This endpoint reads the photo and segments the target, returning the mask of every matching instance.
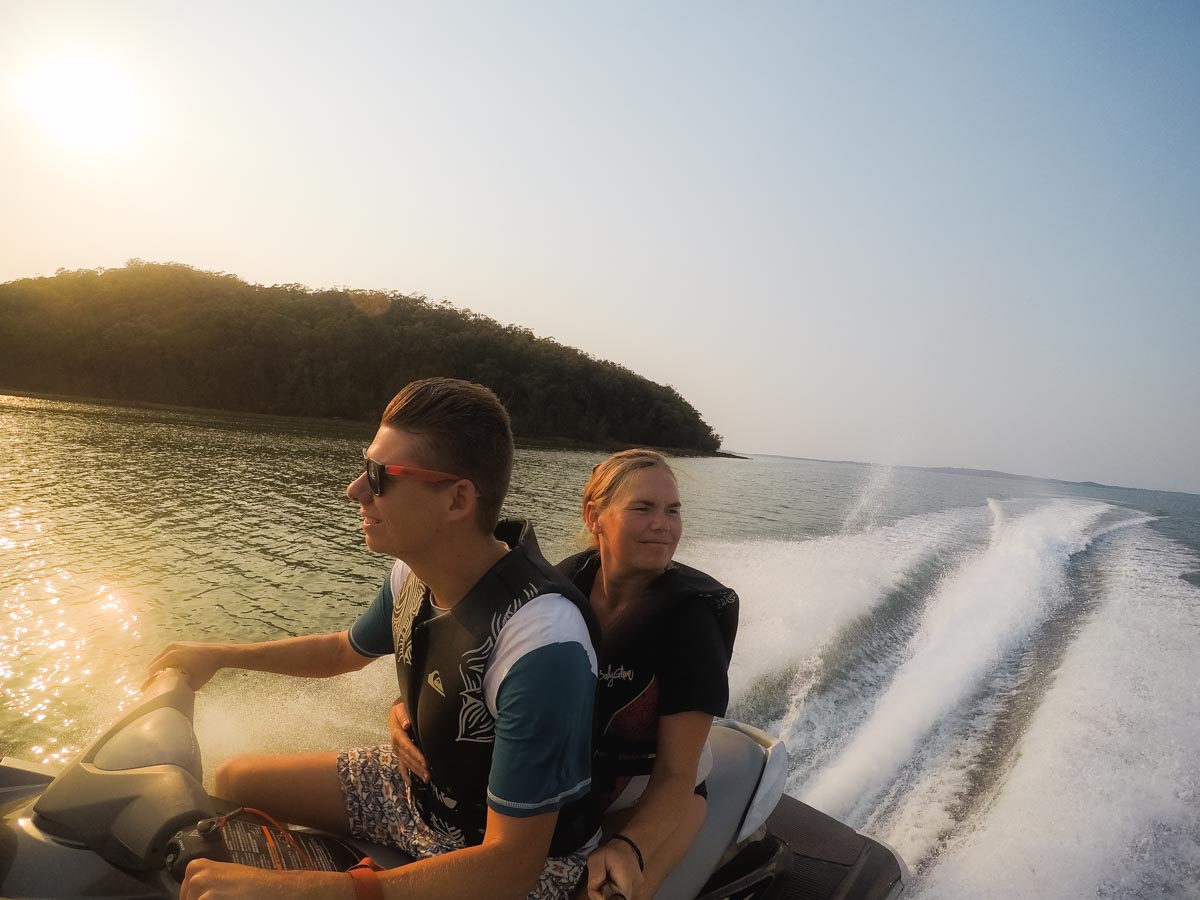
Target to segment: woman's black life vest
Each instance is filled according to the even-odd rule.
[[[414,804],[425,823],[455,846],[470,846],[482,843],[487,817],[486,797],[495,736],[495,720],[484,702],[484,671],[501,629],[520,608],[535,597],[550,593],[561,593],[581,610],[595,642],[597,631],[594,618],[583,595],[542,557],[531,526],[526,520],[501,520],[494,535],[512,547],[450,611],[434,616],[428,588],[411,572],[394,600],[392,625],[399,687],[413,726],[413,739],[425,757],[431,774],[428,783],[412,779]],[[561,808],[549,853],[557,857],[574,851],[586,842],[598,825],[582,799]]]
[[[684,605],[700,603],[713,615],[724,647],[726,665],[732,654],[738,624],[739,604],[737,593],[703,572],[673,561],[666,570],[649,584],[641,596],[607,625],[597,646],[598,668],[601,679],[631,679],[627,686],[598,691],[593,728],[593,769],[592,796],[601,808],[611,801],[619,789],[618,779],[650,774],[657,750],[657,710],[642,712],[642,701],[657,694],[650,682],[652,676],[637,665],[634,673],[623,666],[632,658],[643,659],[669,633],[672,620]],[[598,550],[593,548],[566,558],[555,567],[586,592],[599,574],[601,562]],[[612,725],[614,713],[628,714],[631,708],[620,705],[636,697],[637,738]],[[648,713],[654,720],[644,720]]]

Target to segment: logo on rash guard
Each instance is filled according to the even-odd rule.
[[[432,672],[428,674],[427,681],[443,698],[445,694],[440,674],[436,669]]]
[[[611,664],[606,670],[600,673],[599,678],[607,686],[612,686],[616,680],[632,681],[634,677],[633,670],[626,669],[623,665],[614,670]]]

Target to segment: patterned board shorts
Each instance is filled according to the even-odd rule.
[[[461,848],[461,845],[434,831],[414,812],[408,788],[400,774],[396,758],[391,747],[354,748],[340,753],[337,760],[337,771],[353,835],[371,842],[399,847],[417,860]],[[549,858],[533,889],[528,896],[529,900],[562,900],[572,897],[585,872],[588,853],[586,848],[573,854]]]

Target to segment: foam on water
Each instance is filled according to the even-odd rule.
[[[1018,517],[1008,517],[1002,504],[990,503],[994,515],[990,543],[946,579],[927,604],[922,624],[890,686],[877,700],[874,713],[839,757],[803,783],[789,785],[802,800],[851,823],[862,823],[883,792],[918,749],[933,727],[974,692],[985,675],[1007,650],[1020,644],[1063,595],[1065,566],[1071,554],[1087,546],[1090,527],[1108,507],[1103,503],[1056,501]]]
[[[1018,758],[978,822],[960,832],[917,887],[918,898],[994,898],[1020,896],[1043,898],[1200,896],[1200,690],[1200,656],[1195,652],[1200,635],[1200,591],[1179,576],[1197,564],[1193,553],[1141,525],[1113,534],[1098,546],[1101,583],[1098,611],[1069,647],[1051,685],[1023,737]]]
[[[858,530],[865,526],[877,524],[889,496],[895,477],[895,467],[888,465],[872,465],[867,467],[866,478],[855,500],[843,520],[842,531],[846,533]]]
[[[730,673],[731,697],[737,699],[762,677],[781,672],[816,653],[821,646],[879,602],[921,558],[952,549],[978,538],[986,524],[986,512],[977,509],[956,509],[909,518],[887,527],[872,527],[858,533],[834,535],[806,541],[694,542],[681,547],[680,560],[698,566],[736,589],[742,601],[738,637]]]
[[[386,659],[353,673],[326,679],[302,679],[236,670],[223,670],[197,695],[194,725],[204,756],[205,785],[211,789],[218,764],[239,753],[278,753],[336,751],[356,746],[371,746],[389,743],[388,718],[391,703],[397,693],[395,667]]]

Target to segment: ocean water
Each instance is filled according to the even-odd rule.
[[[731,673],[733,714],[781,736],[790,750],[788,792],[891,844],[915,873],[909,897],[1200,898],[1200,496],[761,456],[677,461],[686,516],[679,559],[707,570],[740,591],[741,625]],[[137,692],[149,660],[169,639],[256,640],[344,628],[371,599],[389,564],[363,547],[353,506],[342,494],[374,429],[368,426],[203,414],[0,396],[0,753],[57,764],[76,754]],[[345,677],[316,682],[224,671],[199,695],[196,724],[208,771],[233,752],[325,749],[386,738],[386,711],[394,693],[394,671],[385,663]],[[552,559],[576,549],[578,492],[600,453],[521,450],[507,511],[534,518],[544,550]]]

